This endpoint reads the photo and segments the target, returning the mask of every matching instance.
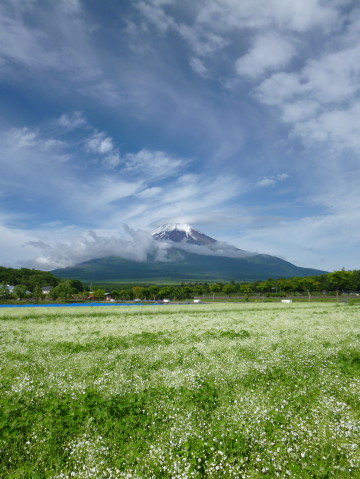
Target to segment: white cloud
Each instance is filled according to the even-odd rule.
[[[191,48],[195,55],[202,57],[206,57],[223,48],[229,43],[224,37],[206,29],[204,29],[200,26],[191,26],[184,24],[179,24],[176,29],[180,35],[188,44]]]
[[[242,195],[250,189],[250,185],[235,177],[224,176],[216,177],[191,174],[186,174],[166,184],[161,190],[157,187],[152,187],[141,191],[132,198],[127,207],[120,210],[114,209],[112,215],[108,217],[106,224],[111,225],[121,224],[125,222],[140,228],[151,225],[151,227],[160,225],[168,222],[191,221],[217,216],[223,218],[222,208],[230,201]]]
[[[145,18],[154,25],[162,32],[166,31],[170,28],[174,26],[174,21],[170,16],[166,15],[160,5],[168,2],[156,2],[156,4],[153,4],[146,1],[141,1],[135,6]]]
[[[85,139],[84,143],[86,150],[92,153],[100,156],[102,165],[108,169],[113,169],[118,168],[121,163],[121,157],[118,149],[115,144],[113,139],[104,132],[100,131],[94,130],[92,134]]]
[[[257,186],[263,187],[272,186],[276,183],[276,180],[272,178],[263,178],[257,182]]]
[[[302,80],[306,85],[310,95],[315,97],[321,102],[325,104],[337,103],[345,101],[353,97],[353,95],[359,91],[360,67],[360,46],[356,45],[356,47],[346,48],[326,54],[319,59],[314,59],[309,61],[300,74]]]
[[[114,152],[112,152],[104,157],[103,160],[103,164],[110,169],[113,169],[118,167],[121,163],[121,159],[120,154],[116,151]]]
[[[60,8],[62,8],[63,9],[65,13],[71,14],[78,13],[81,11],[81,5],[80,0],[62,0],[60,3]]]
[[[102,177],[96,184],[97,188],[96,191],[96,195],[91,201],[93,205],[97,210],[101,210],[102,206],[108,205],[121,199],[129,197],[137,193],[142,186],[142,181],[132,182],[121,180],[117,178],[107,177]]]
[[[14,64],[22,65],[35,71],[50,69],[59,72],[65,71],[70,66],[75,68],[74,56],[76,51],[85,47],[86,27],[79,15],[80,11],[79,4],[76,0],[57,2],[54,9],[46,10],[46,6],[42,12],[46,16],[48,23],[27,21],[27,15],[35,14],[38,7],[35,2],[4,1],[0,6],[0,56],[7,68],[12,69]],[[52,16],[56,17],[57,23],[50,22]],[[62,47],[57,46],[63,42]]]
[[[65,142],[56,138],[43,137],[40,132],[34,129],[24,127],[22,128],[14,128],[0,132],[0,145],[2,153],[0,160],[4,167],[6,166],[0,179],[5,187],[7,179],[16,181],[18,174],[22,179],[23,175],[29,179],[39,175],[39,171],[46,171],[51,168],[57,169],[61,163],[67,160],[66,147],[67,146]],[[34,170],[28,168],[29,163]],[[51,162],[49,158],[47,155],[51,155]]]
[[[285,67],[295,55],[296,51],[291,42],[287,39],[273,32],[269,32],[264,34],[260,34],[256,37],[253,45],[248,53],[238,59],[235,64],[237,74],[247,76],[254,78],[259,77],[269,70],[276,70]]]
[[[18,129],[13,128],[7,138],[8,143],[11,148],[18,149],[33,147],[38,143],[38,137],[37,132],[26,127]]]
[[[54,67],[56,63],[55,59],[48,54],[44,45],[46,37],[38,31],[29,27],[21,20],[21,16],[25,13],[26,8],[19,8],[20,4],[15,1],[13,5],[9,2],[5,2],[0,5],[0,57],[6,67],[11,67],[11,62],[19,63],[28,66],[49,66]]]
[[[96,132],[84,142],[89,151],[94,153],[105,154],[110,152],[114,150],[114,146],[113,139],[105,134],[104,132]]]
[[[189,160],[182,158],[177,158],[162,151],[154,151],[143,149],[136,153],[129,153],[125,155],[125,167],[128,173],[139,175],[143,175],[151,179],[155,179],[168,178],[175,175],[180,169],[185,167],[188,164]]]
[[[222,36],[216,33],[211,29],[205,28],[200,24],[196,24],[196,22],[190,25],[182,22],[177,22],[170,14],[166,14],[161,4],[166,4],[169,2],[156,2],[142,1],[138,3],[137,8],[146,20],[157,28],[160,32],[164,33],[170,30],[177,32],[187,43],[196,55],[202,57],[207,56],[217,51],[227,45],[227,40]]]
[[[6,226],[4,219],[1,217],[0,224],[0,249],[7,253],[3,255],[3,258],[0,265],[7,267],[16,267],[23,266],[27,260],[34,258],[34,249],[30,247],[26,244],[32,236],[32,232],[25,230],[20,227],[15,227],[14,225]],[[36,238],[35,234],[32,238]]]
[[[244,194],[251,187],[243,181],[237,178],[225,176],[213,177],[203,177],[202,175],[186,174],[181,176],[173,183],[165,189],[154,205],[148,205],[146,212],[146,216],[147,224],[159,224],[178,221],[179,217],[197,217],[206,216],[210,214],[215,215],[220,208],[229,201]],[[136,221],[136,217],[129,217],[129,221]]]
[[[316,117],[321,108],[320,104],[315,101],[310,101],[304,100],[302,101],[295,101],[291,103],[287,103],[283,105],[282,118],[284,122],[289,123],[297,123],[309,119]]]
[[[62,267],[71,266],[91,259],[112,256],[119,256],[138,261],[146,261],[147,255],[153,251],[153,240],[149,232],[136,231],[126,227],[126,230],[133,239],[129,240],[113,236],[102,236],[93,231],[81,234],[77,233],[71,236],[65,241],[56,241],[55,230],[51,240],[42,240],[27,242],[29,246],[41,251],[41,254],[32,260],[26,262],[27,266],[38,267],[42,269],[52,269]]]
[[[79,127],[84,127],[88,124],[82,112],[78,111],[76,111],[70,114],[62,114],[57,121],[59,125],[65,128],[72,129],[81,128]]]
[[[23,216],[29,219],[38,214],[55,215],[59,214],[82,220],[100,213],[104,216],[109,213],[108,209],[115,202],[129,197],[144,188],[142,180],[138,179],[133,181],[114,175],[109,176],[100,166],[93,165],[90,175],[87,165],[77,160],[77,144],[65,143],[55,138],[47,137],[40,132],[26,128],[4,131],[0,136],[0,146],[2,153],[0,160],[3,173],[0,178],[0,186],[3,193],[8,196],[9,205],[13,202],[10,198],[17,198],[16,203],[20,203],[23,210]]]
[[[196,73],[205,78],[208,76],[208,71],[206,67],[202,61],[198,58],[194,57],[190,59],[190,63],[189,61],[191,67]]]
[[[31,267],[49,270],[71,266],[93,259],[114,256],[120,257],[141,262],[147,261],[150,254],[157,261],[168,261],[168,253],[174,246],[173,242],[155,241],[149,231],[131,228],[125,224],[123,228],[130,237],[129,239],[113,235],[102,235],[94,231],[89,231],[85,233],[73,232],[70,236],[67,230],[67,240],[56,240],[57,236],[63,236],[64,232],[56,230],[37,233],[38,238],[25,243],[26,250],[41,251],[35,258],[22,260],[21,264]],[[176,247],[182,250],[198,254],[232,257],[242,257],[248,255],[225,242],[221,242],[205,247],[183,243],[177,243]]]
[[[237,0],[211,0],[202,4],[198,16],[198,21],[217,30],[226,31],[230,29],[239,29],[246,28],[263,29],[269,26],[289,30],[296,32],[304,32],[309,29],[317,27],[329,31],[338,23],[337,1],[330,0],[325,3],[320,0],[294,0],[290,1],[276,0],[243,0],[240,2]]]
[[[259,85],[254,92],[255,97],[264,104],[278,108],[283,122],[287,123],[292,129],[293,135],[300,137],[306,145],[323,144],[338,151],[342,149],[349,149],[359,150],[359,130],[357,126],[359,121],[360,69],[360,49],[357,45],[348,47],[346,33],[338,43],[336,51],[328,51],[317,58],[308,59],[301,71],[287,73],[283,72],[274,74]]]
[[[326,143],[328,147],[331,147],[339,151],[343,151],[348,149],[352,149],[358,151],[360,147],[360,101],[357,101],[348,107],[339,109],[333,109],[326,111],[303,122],[299,122],[294,125],[294,133],[304,139],[305,143]]]
[[[21,107],[34,106],[28,118],[38,116],[36,127],[10,129],[0,135],[2,174],[0,179],[1,195],[8,203],[8,209],[22,210],[22,218],[28,225],[33,219],[107,227],[127,220],[137,226],[172,218],[218,218],[221,225],[226,208],[249,190],[259,195],[259,203],[287,186],[273,171],[288,171],[299,197],[304,200],[319,190],[313,201],[336,216],[342,225],[357,219],[331,206],[340,197],[342,204],[359,203],[359,194],[334,183],[334,178],[348,174],[357,179],[359,140],[360,31],[359,8],[348,0],[200,0],[196,2],[178,2],[171,0],[139,0],[125,7],[121,25],[128,25],[127,31],[104,15],[95,17],[93,6],[76,0],[47,3],[39,10],[37,1],[3,1],[0,7],[0,53],[1,75],[16,92],[22,88]],[[3,123],[20,125],[24,115],[4,109]],[[107,132],[102,122],[118,126],[122,136]],[[206,81],[189,74],[189,66]],[[301,152],[298,139],[310,150]],[[233,89],[225,91],[221,86],[233,83]],[[175,150],[163,151],[162,142]],[[140,46],[136,52],[126,41]],[[254,170],[265,176],[254,179]],[[7,96],[5,108],[9,108],[11,98]],[[235,59],[239,75],[234,75]],[[277,216],[269,207],[270,217]]]
[[[99,26],[91,22],[91,15],[86,15],[84,6],[77,0],[63,0],[59,2],[50,2],[39,7],[37,2],[25,2],[17,0],[6,0],[0,4],[0,65],[2,65],[0,76],[12,79],[21,76],[29,85],[36,84],[46,84],[48,89],[57,95],[65,90],[69,92],[78,91],[78,94],[92,96],[106,100],[111,99],[112,104],[121,101],[122,97],[114,81],[107,79],[106,70],[93,41],[93,34]]]
[[[306,85],[303,84],[299,75],[295,73],[287,73],[281,72],[273,74],[270,78],[265,79],[255,90],[255,95],[258,100],[267,105],[280,106],[285,102],[300,94],[308,92]]]
[[[289,178],[289,174],[284,173],[268,177],[264,177],[257,181],[256,186],[261,187],[265,187],[274,186],[276,183],[284,181]]]

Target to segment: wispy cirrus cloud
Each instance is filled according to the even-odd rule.
[[[217,237],[223,238],[222,229],[242,248],[242,237],[256,241],[256,249],[248,244],[245,248],[272,252],[294,258],[294,251],[281,240],[279,230],[300,248],[306,263],[307,253],[298,241],[305,225],[309,224],[308,242],[317,232],[311,220],[324,226],[329,235],[325,248],[336,253],[339,239],[348,242],[345,232],[354,231],[357,217],[350,204],[359,204],[359,160],[360,76],[360,8],[351,0],[294,0],[288,3],[281,0],[200,0],[196,2],[177,2],[173,0],[135,0],[131,2],[110,2],[106,7],[76,0],[42,3],[19,0],[5,0],[0,7],[0,94],[2,101],[0,125],[2,226],[10,231],[16,223],[36,235],[36,228],[46,231],[45,225],[57,223],[57,234],[69,227],[78,231],[106,229],[113,236],[124,221],[139,228],[179,219],[197,223]],[[335,226],[337,220],[344,226],[334,234]],[[353,257],[357,257],[356,246],[352,241]],[[220,234],[213,233],[216,221]],[[21,238],[20,226],[15,237]]]
[[[145,175],[150,179],[159,179],[171,177],[177,174],[181,170],[185,170],[191,160],[184,158],[177,158],[172,155],[162,151],[152,151],[145,149],[143,149],[136,153],[128,153],[124,156],[125,170],[132,175]]]
[[[2,150],[1,161],[4,173],[1,177],[0,182],[1,188],[12,210],[18,209],[23,211],[24,217],[37,217],[38,215],[61,216],[65,222],[66,218],[78,219],[82,216],[85,220],[95,212],[99,212],[110,205],[115,201],[130,196],[142,188],[142,181],[127,180],[115,175],[110,176],[100,167],[93,165],[91,170],[85,165],[81,166],[74,161],[78,154],[78,148],[77,143],[73,144],[28,128],[20,128],[3,132],[0,138],[0,146]]]
[[[50,130],[33,130],[28,128],[14,129],[4,132],[0,138],[0,146],[3,152],[2,161],[7,166],[0,182],[3,186],[3,193],[10,198],[21,193],[23,200],[14,202],[13,208],[26,211],[25,197],[30,193],[32,215],[37,215],[37,211],[45,201],[48,217],[55,216],[65,223],[71,221],[85,225],[98,215],[97,223],[104,225],[121,224],[125,221],[141,226],[171,215],[175,212],[204,211],[227,202],[245,191],[244,183],[228,176],[206,177],[197,173],[187,173],[193,161],[188,158],[178,157],[163,151],[155,151],[143,149],[135,153],[125,152],[121,155],[115,142],[106,132],[95,130],[82,113],[75,116],[63,114],[56,123],[60,126],[56,132],[52,122]],[[104,167],[104,163],[110,154],[119,155],[119,159],[110,171]],[[79,163],[79,158],[89,153],[101,161]],[[70,139],[67,135],[67,128],[76,128],[77,133],[75,139]],[[30,172],[27,167],[29,162],[35,167]],[[146,205],[146,200],[155,199],[157,200]],[[79,137],[79,132],[83,132],[83,138]],[[16,163],[12,158],[16,152]]]
[[[190,57],[189,63],[191,67],[196,73],[205,78],[209,77],[208,76],[208,70],[202,60],[196,57],[192,57],[191,59]]]
[[[82,112],[78,111],[76,111],[69,114],[63,113],[57,120],[57,124],[62,127],[69,129],[73,129],[82,128],[86,126],[87,126],[87,122]]]
[[[289,175],[285,173],[282,173],[277,175],[268,177],[264,177],[257,181],[256,185],[260,187],[264,187],[273,186],[280,181],[284,181],[289,178]]]

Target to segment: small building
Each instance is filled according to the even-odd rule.
[[[48,295],[53,288],[52,286],[46,286],[41,288],[42,290],[43,295]]]

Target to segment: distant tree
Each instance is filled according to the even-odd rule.
[[[294,281],[293,283],[292,279],[279,279],[277,282],[277,287],[279,291],[284,293],[286,294],[290,292],[293,292],[295,288]]]
[[[84,291],[84,287],[83,283],[79,280],[73,279],[71,279],[67,281],[69,281],[72,288],[79,292],[83,292]]]
[[[351,272],[350,282],[349,286],[352,291],[360,291],[360,270],[355,270]]]
[[[261,281],[263,282],[259,282],[256,287],[258,291],[262,293],[264,297],[264,294],[268,292],[271,292],[272,287],[272,283],[269,281]]]
[[[104,289],[101,288],[97,288],[99,289],[94,290],[93,295],[94,298],[101,301],[105,299],[105,295],[106,293]]]
[[[119,299],[119,291],[117,290],[112,290],[111,293],[112,298],[117,299]]]
[[[162,299],[170,299],[174,298],[175,288],[170,286],[166,286],[162,288],[161,288],[159,292],[159,297]]]
[[[144,297],[144,292],[145,288],[143,287],[138,286],[134,286],[133,288],[132,286],[132,290],[134,297],[134,298],[143,299]]]
[[[43,298],[43,294],[42,289],[38,283],[34,288],[33,290],[32,297],[36,300],[42,300]]]
[[[74,300],[83,302],[87,300],[89,296],[89,293],[85,291],[80,291],[82,292],[76,291],[75,290],[73,297],[72,297]]]
[[[193,287],[193,291],[195,295],[201,296],[205,294],[206,290],[204,286],[202,284],[198,284]]]
[[[309,277],[299,278],[298,283],[299,287],[303,290],[307,292],[308,296],[308,300],[311,301],[311,293],[314,291],[318,290],[320,286],[320,283],[311,277]]]
[[[27,293],[26,294],[27,289],[25,285],[19,284],[18,284],[14,286],[14,288],[13,293],[16,298],[20,300],[25,298]]]
[[[185,285],[182,289],[185,300],[186,299],[192,298],[194,296],[194,292],[192,287],[188,285],[186,287]]]
[[[74,293],[75,294],[79,292],[72,286],[72,280],[65,280],[51,290],[51,297],[54,299],[60,299],[65,302],[66,302],[70,301],[73,297]]]
[[[329,282],[335,290],[336,292],[337,303],[338,302],[339,292],[340,290],[343,291],[349,288],[350,284],[351,272],[343,270],[339,270],[341,271],[335,271],[329,274]]]
[[[160,289],[158,286],[154,285],[148,288],[149,298],[153,299],[155,302],[157,298],[159,293]]]
[[[207,283],[203,283],[202,285],[203,287],[204,295],[208,295],[210,292],[210,285]]]
[[[118,299],[127,301],[128,300],[133,299],[133,296],[132,291],[124,289],[118,292],[118,296],[117,294]]]
[[[232,283],[228,283],[224,285],[222,289],[223,291],[228,297],[236,291],[236,286]]]
[[[209,289],[213,296],[213,302],[215,299],[215,294],[220,292],[221,291],[221,287],[218,283],[214,283],[209,286]]]
[[[11,268],[0,266],[0,282],[4,285],[9,284],[14,285],[12,284],[16,284],[17,274],[18,270]]]
[[[17,269],[13,268],[9,268],[0,266],[0,283],[15,285],[22,284],[20,285],[25,285],[28,290],[33,291],[36,285],[43,286],[55,286],[61,281],[55,277],[52,273],[33,269],[23,268]]]
[[[0,284],[0,301],[5,301],[10,298],[10,294],[9,292],[6,284],[2,284],[1,286]]]
[[[252,287],[250,283],[244,283],[240,285],[240,291],[244,296],[245,300],[248,300],[250,295],[252,291]]]
[[[178,300],[182,300],[186,299],[185,296],[183,289],[184,288],[178,287],[174,287],[172,293],[172,298]]]

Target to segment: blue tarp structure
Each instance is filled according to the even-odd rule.
[[[93,302],[88,303],[66,303],[60,304],[62,303],[56,304],[18,304],[20,305],[12,304],[0,304],[0,307],[20,308],[27,307],[78,307],[101,306],[143,306],[143,303],[119,303],[113,302],[109,303]],[[149,303],[151,305],[158,304],[160,303]]]

